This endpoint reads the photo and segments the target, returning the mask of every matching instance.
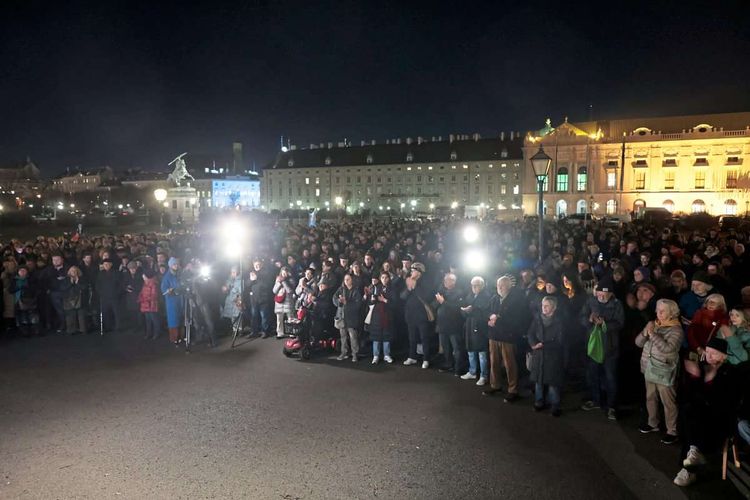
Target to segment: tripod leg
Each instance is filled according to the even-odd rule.
[[[233,322],[233,333],[231,346],[233,349],[236,345],[236,340],[242,330],[242,314],[241,312]]]

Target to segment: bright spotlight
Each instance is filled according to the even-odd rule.
[[[222,238],[226,241],[232,241],[241,240],[245,237],[246,233],[246,227],[239,220],[235,219],[227,219],[221,227]]]
[[[210,276],[210,266],[206,265],[203,265],[200,269],[200,276],[203,278],[209,278]]]
[[[232,259],[236,259],[240,257],[242,252],[242,248],[239,242],[235,241],[230,241],[232,242],[227,242],[224,246],[225,252],[227,256]]]
[[[467,226],[463,232],[463,236],[466,242],[471,243],[476,242],[479,238],[479,230],[474,226]]]
[[[410,203],[411,207],[416,207],[417,204],[417,200],[411,200]]]
[[[481,250],[477,249],[472,249],[467,251],[465,255],[465,265],[468,270],[475,271],[480,271],[484,269],[486,265],[486,255]]]
[[[458,207],[458,203],[457,201],[453,201],[451,204],[451,209],[455,209],[454,210]]]

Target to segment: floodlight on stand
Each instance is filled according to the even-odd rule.
[[[155,199],[159,202],[163,202],[167,197],[168,192],[164,189],[160,188],[155,190],[154,191],[154,195]]]
[[[479,238],[479,231],[476,226],[470,225],[465,228],[463,232],[463,236],[465,241],[469,243],[475,243]]]

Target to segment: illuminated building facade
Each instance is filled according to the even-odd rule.
[[[663,207],[674,213],[745,214],[750,206],[750,113],[717,114],[581,122],[571,123],[567,121],[554,128],[548,120],[545,128],[528,133],[524,142],[524,158],[530,158],[542,146],[552,160],[544,195],[546,217],[592,212],[596,215],[636,213],[647,207]],[[523,210],[525,215],[536,215],[537,209],[536,180],[528,160],[523,171],[524,179]]]
[[[411,211],[426,212],[455,208],[459,206],[512,211],[514,206],[520,215],[521,197],[523,138],[514,132],[491,138],[481,138],[479,134],[442,137],[388,140],[384,144],[362,141],[358,147],[346,141],[336,144],[311,144],[309,148],[288,147],[279,152],[274,162],[263,170],[262,185],[262,202],[267,209],[312,208],[344,208],[351,212],[365,210],[382,213]]]

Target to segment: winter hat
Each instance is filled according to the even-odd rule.
[[[726,340],[718,337],[714,336],[708,342],[706,346],[707,348],[711,348],[720,352],[727,355],[728,349],[728,344]]]
[[[171,269],[171,267],[178,264],[178,260],[174,257],[170,257],[168,261],[168,265]]]
[[[641,288],[645,288],[649,290],[655,295],[657,291],[655,286],[650,283],[645,282],[641,282],[636,288],[636,291]]]
[[[614,282],[610,275],[607,275],[600,279],[596,287],[596,291],[614,292]]]
[[[702,270],[698,270],[693,274],[691,282],[692,281],[698,281],[707,284],[711,285],[711,281],[709,276],[708,273]]]

